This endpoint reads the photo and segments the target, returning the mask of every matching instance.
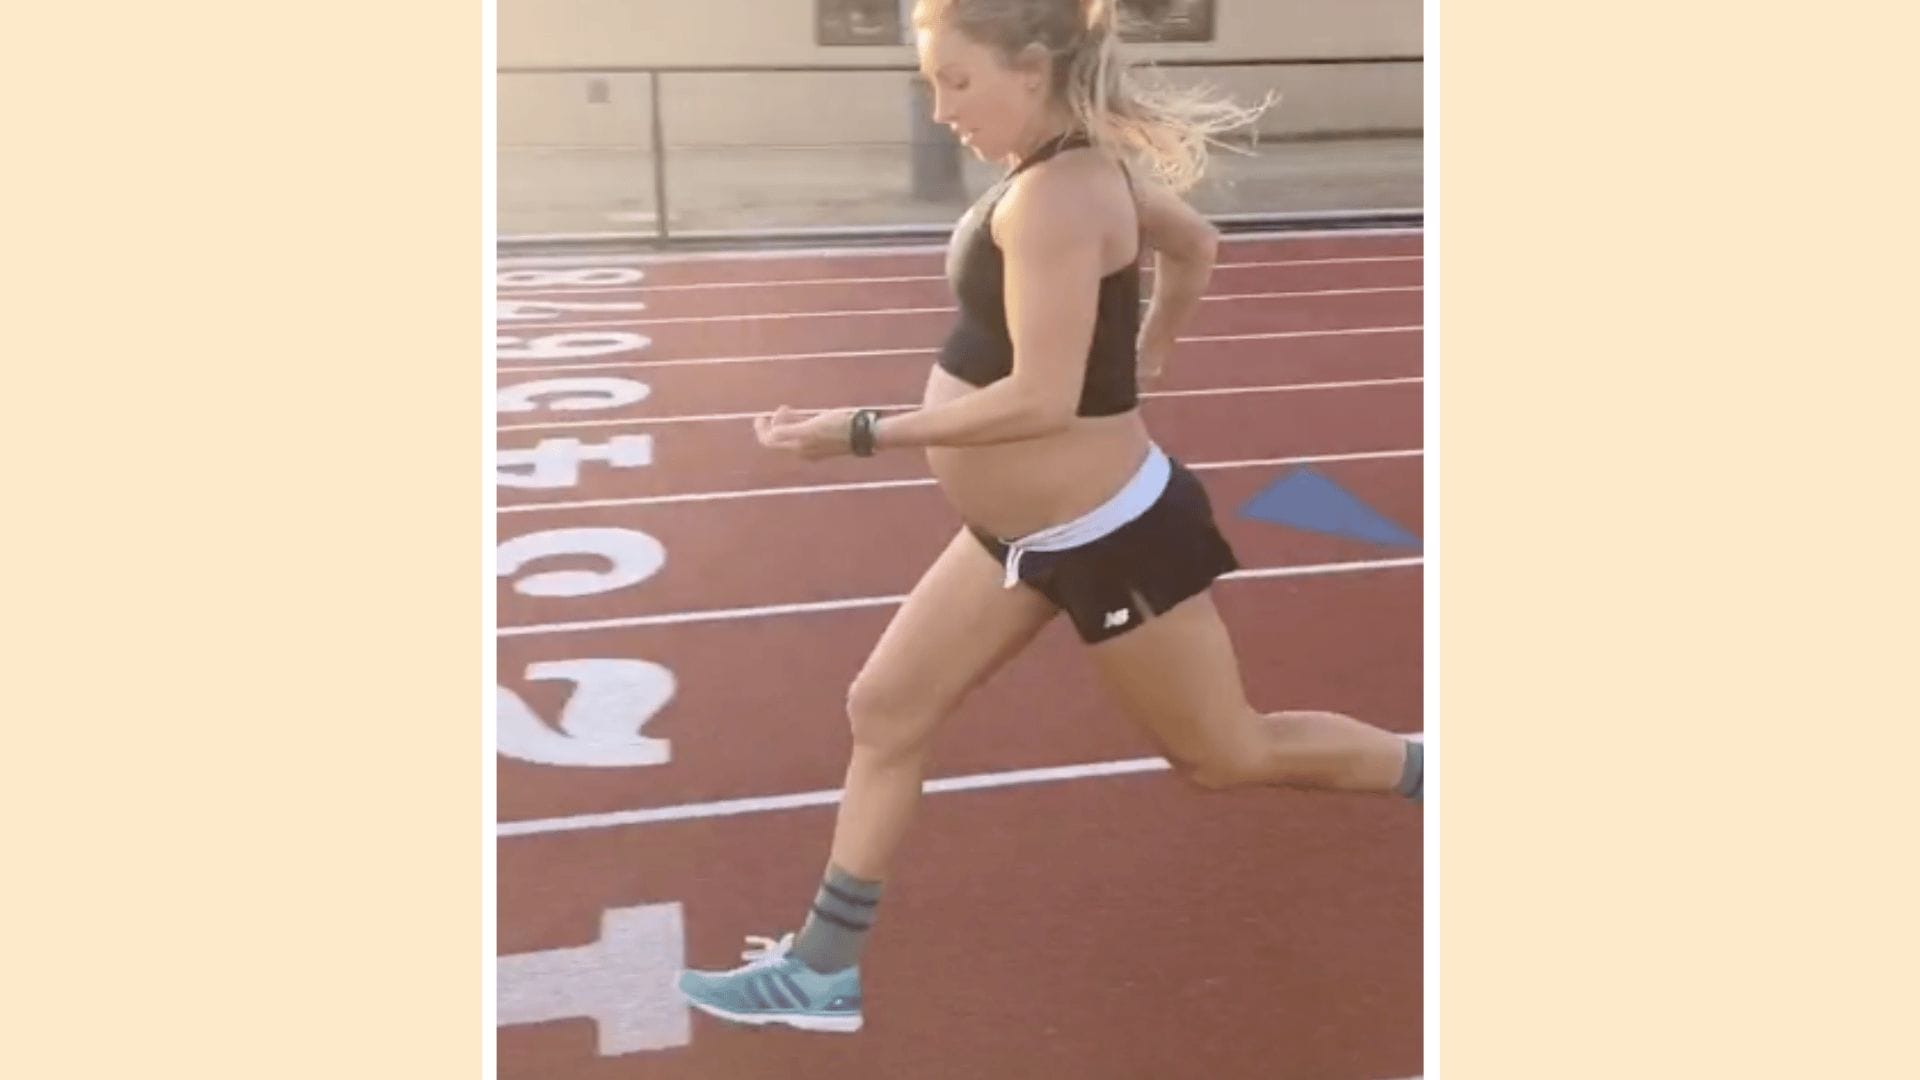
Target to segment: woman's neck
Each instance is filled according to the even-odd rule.
[[[1007,156],[1004,162],[1007,168],[1015,168],[1049,144],[1070,134],[1077,126],[1074,118],[1069,111],[1058,106],[1053,106],[1044,111],[1031,126],[1029,135],[1020,142],[1021,148]]]

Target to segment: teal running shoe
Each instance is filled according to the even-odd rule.
[[[693,1007],[724,1020],[747,1025],[782,1024],[805,1031],[853,1033],[862,1026],[862,1000],[858,965],[833,973],[819,973],[789,954],[795,937],[791,932],[778,940],[750,936],[747,940],[751,948],[741,954],[747,965],[725,972],[683,971],[677,987]]]

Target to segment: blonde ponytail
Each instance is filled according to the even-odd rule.
[[[1253,124],[1278,98],[1270,92],[1258,106],[1243,106],[1203,85],[1175,86],[1156,70],[1150,77],[1128,63],[1121,50],[1121,17],[1114,0],[918,0],[914,20],[917,26],[943,19],[978,41],[998,46],[1009,59],[1032,44],[1045,48],[1054,56],[1055,90],[1096,145],[1131,161],[1177,192],[1188,191],[1205,176],[1212,145],[1238,150],[1218,136]]]
[[[1177,192],[1187,192],[1203,178],[1209,164],[1210,146],[1219,145],[1238,150],[1218,136],[1252,125],[1277,100],[1271,93],[1257,106],[1242,106],[1205,85],[1175,86],[1156,70],[1149,76],[1126,62],[1120,49],[1121,33],[1113,0],[1088,0],[1086,33],[1071,59],[1067,99],[1080,123],[1100,141],[1144,167],[1161,182]]]

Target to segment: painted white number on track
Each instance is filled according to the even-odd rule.
[[[499,753],[516,759],[541,765],[616,768],[665,765],[671,758],[670,741],[643,735],[644,726],[672,700],[677,686],[671,669],[648,661],[628,659],[579,659],[531,664],[525,669],[528,681],[569,680],[575,685],[561,710],[558,730],[542,721],[517,693],[505,687],[497,687]]]
[[[554,269],[518,269],[499,272],[496,279],[497,288],[526,288],[568,286],[601,286],[638,284],[645,276],[644,271],[632,268],[604,267],[600,268]]]
[[[608,376],[604,377],[573,377],[545,379],[502,386],[497,389],[496,411],[506,413],[532,412],[544,408],[555,411],[586,411],[616,408],[643,401],[652,392],[647,384],[633,379]],[[543,403],[539,398],[546,395],[555,395],[552,400]]]
[[[646,310],[644,302],[621,303],[567,302],[528,300],[501,300],[497,308],[497,321],[504,322],[549,320],[559,317],[563,312],[636,312]]]
[[[642,334],[626,332],[580,332],[545,335],[526,339],[512,335],[496,335],[497,357],[502,360],[558,359],[601,356],[645,349],[650,343],[650,338]]]
[[[652,435],[615,435],[605,443],[585,443],[573,438],[544,438],[534,448],[502,449],[496,452],[496,480],[499,487],[520,489],[549,489],[571,487],[578,483],[581,464],[588,461],[602,462],[617,468],[647,467],[652,464]]]
[[[651,578],[665,562],[665,546],[648,534],[631,529],[605,527],[557,529],[520,536],[500,544],[497,550],[497,576],[507,577],[517,573],[529,563],[546,558],[585,555],[600,556],[611,564],[606,570],[557,570],[531,574],[514,582],[513,590],[525,596],[572,597],[595,595],[631,586]]]
[[[586,946],[503,955],[497,961],[497,1023],[502,1026],[589,1017],[597,1027],[598,1053],[603,1057],[684,1046],[691,1041],[690,1013],[672,984],[686,959],[681,904],[665,903],[604,910],[599,939]]]

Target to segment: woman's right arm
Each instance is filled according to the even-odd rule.
[[[1143,181],[1137,185],[1140,230],[1143,243],[1154,251],[1154,275],[1151,295],[1141,328],[1139,343],[1142,359],[1142,374],[1149,378],[1157,377],[1179,334],[1204,293],[1215,264],[1219,239],[1218,229],[1176,193],[1160,185]]]

